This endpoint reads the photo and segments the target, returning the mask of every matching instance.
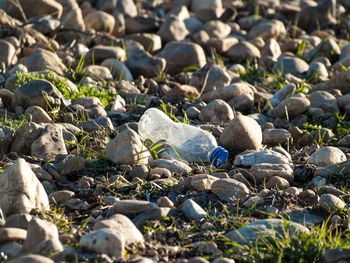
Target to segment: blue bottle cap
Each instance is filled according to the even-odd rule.
[[[217,167],[226,162],[228,158],[228,152],[224,148],[219,146],[214,150],[210,156],[210,162],[216,167]]]

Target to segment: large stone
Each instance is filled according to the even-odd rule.
[[[218,99],[211,101],[207,106],[203,107],[199,115],[199,119],[202,121],[207,122],[212,122],[229,121],[233,119],[234,118],[234,114],[232,108],[224,101],[220,99]]]
[[[218,65],[213,65],[208,71],[205,81],[202,88],[201,89],[203,94],[207,93],[208,92],[213,91],[226,86],[227,85],[231,82],[231,78],[225,68]]]
[[[126,62],[126,64],[128,68],[131,72],[134,77],[141,75],[145,77],[154,77],[158,75],[162,72],[163,72],[166,66],[166,62],[164,59],[160,58],[154,57],[150,54],[141,48],[137,46],[132,48],[127,52],[127,54],[128,58]]]
[[[5,126],[0,126],[0,156],[8,152],[9,149],[13,140],[15,132],[14,131],[11,127]]]
[[[88,63],[90,63],[94,62],[95,64],[99,64],[103,62],[103,61],[107,59],[112,58],[119,60],[123,62],[126,58],[126,54],[123,48],[116,46],[111,46],[97,45],[91,48],[90,48],[85,58],[86,59]]]
[[[240,63],[248,61],[252,61],[254,59],[259,59],[261,56],[259,49],[255,46],[249,42],[245,41],[240,41],[240,42],[230,47],[226,53],[225,54],[231,61],[236,63]]]
[[[19,0],[17,3],[12,1],[8,1],[8,12],[11,16],[21,20],[25,20],[32,17],[39,16],[47,15],[49,14],[58,19],[60,18],[62,14],[63,8],[61,4],[54,0]],[[22,16],[22,12],[24,13],[25,17]]]
[[[326,146],[321,148],[315,152],[311,155],[307,162],[310,163],[314,164],[320,167],[328,166],[331,165],[341,163],[347,160],[346,156],[339,148],[331,146]]]
[[[166,19],[162,24],[160,28],[157,33],[161,38],[163,43],[169,42],[172,41],[180,41],[184,39],[189,33],[183,20],[179,19],[177,16],[171,15],[166,18]]]
[[[53,109],[60,106],[62,99],[62,95],[56,87],[50,82],[46,80],[40,79],[32,80],[16,89],[14,96],[13,106],[21,106],[25,108],[32,106],[38,106],[44,109],[49,109],[47,110]]]
[[[157,167],[165,168],[172,172],[174,172],[180,174],[186,175],[192,171],[192,168],[188,165],[183,162],[176,160],[157,159],[150,162],[150,165],[152,168]]]
[[[30,167],[24,159],[19,159],[14,164],[4,170],[0,177],[0,207],[5,215],[7,215],[18,213],[29,213],[33,209],[45,210],[49,208],[49,204],[48,197],[43,187]]]
[[[337,113],[339,112],[339,108],[337,102],[336,97],[330,93],[326,91],[316,91],[307,96],[310,101],[310,107],[315,108],[321,108],[324,112]]]
[[[310,107],[310,102],[307,98],[303,97],[298,97],[294,96],[296,97],[291,97],[284,100],[280,103],[278,105],[275,109],[275,113],[276,117],[283,118],[287,118],[287,114],[289,119],[291,119],[307,111]]]
[[[338,197],[334,195],[330,194],[322,194],[320,198],[320,206],[327,211],[333,212],[335,211],[344,209],[346,205],[345,202]]]
[[[135,243],[143,243],[144,239],[141,233],[130,219],[124,215],[120,214],[116,214],[106,219],[99,221],[96,222],[93,228],[93,230],[99,230],[105,228],[111,229],[112,230],[118,233],[123,235],[125,238],[126,245],[129,245]]]
[[[32,143],[39,137],[42,131],[43,127],[40,125],[33,122],[29,122],[31,123],[26,123],[16,129],[13,141],[12,140],[11,151],[28,155],[30,154],[31,148]]]
[[[21,63],[28,68],[28,71],[32,72],[50,70],[56,72],[57,74],[62,76],[67,69],[65,65],[64,65],[59,57],[54,53],[50,51],[43,49],[37,49],[36,51],[29,56],[25,57],[18,62]]]
[[[278,59],[273,68],[274,73],[275,72],[280,72],[284,75],[290,73],[294,75],[299,76],[304,73],[306,73],[309,69],[309,65],[302,59],[298,57],[283,56]]]
[[[234,165],[251,166],[258,164],[268,163],[271,164],[286,164],[291,165],[292,163],[290,159],[285,155],[279,152],[272,150],[266,149],[268,150],[256,151],[247,151],[240,154],[235,157],[234,161]]]
[[[223,11],[222,1],[220,0],[192,0],[191,3],[191,9],[195,14],[196,18],[197,18],[202,21],[209,21],[214,19],[219,18],[219,17]]]
[[[0,40],[0,51],[1,49],[0,56],[0,64],[4,63],[5,67],[9,67],[11,65],[15,62],[16,62],[15,55],[16,57],[16,50],[14,46],[9,42],[8,41]]]
[[[232,119],[220,135],[220,141],[225,148],[236,152],[240,152],[246,150],[256,150],[261,148],[262,138],[262,132],[260,127],[258,123],[253,119],[249,117],[241,115],[237,115],[233,120]]]
[[[149,160],[152,158],[151,155],[147,149],[143,144],[138,134],[133,130],[128,128],[124,130],[119,134],[111,141],[107,144],[106,149],[106,153],[109,159],[113,162],[117,164],[127,164],[131,165],[142,164],[148,164]]]
[[[336,0],[324,0],[319,2],[317,6],[307,6],[300,11],[297,15],[296,20],[297,25],[301,28],[310,32],[317,29],[321,28],[322,29],[329,25],[336,24],[336,17],[335,19],[336,11]]]
[[[250,168],[249,173],[251,175],[255,178],[256,182],[260,183],[264,181],[268,181],[271,177],[276,176],[283,178],[291,182],[293,181],[294,177],[293,173],[293,169],[287,164],[278,164],[262,163],[258,163],[260,164],[255,164]]]
[[[258,220],[254,222],[250,223],[245,226],[241,227],[236,230],[226,233],[225,236],[237,243],[242,245],[247,243],[254,242],[258,239],[264,240],[265,237],[277,235],[279,237],[284,237],[284,235],[293,235],[301,232],[306,233],[310,232],[307,227],[297,223],[285,221],[281,219],[264,219],[262,220]]]
[[[5,228],[0,228],[0,244],[9,242],[14,241],[23,241],[26,239],[27,235],[27,230],[21,229],[22,228],[7,227],[3,227]]]
[[[250,192],[248,188],[245,184],[234,179],[226,178],[222,179],[220,179],[213,182],[211,188],[211,192],[218,196],[221,200],[226,201],[242,201],[247,197]]]
[[[95,231],[89,233],[84,235],[80,240],[79,244],[81,248],[86,249],[92,251],[96,253],[105,253],[110,256],[120,258],[124,256],[125,245],[125,241],[124,236],[118,233],[116,233],[111,229],[106,228]]]
[[[23,251],[28,252],[32,250],[37,247],[37,245],[44,241],[51,240],[55,245],[56,246],[52,247],[53,251],[50,252],[55,252],[63,250],[63,247],[59,240],[59,235],[58,230],[55,224],[51,222],[34,217],[29,223],[28,226],[27,233],[27,237],[23,244]]]
[[[89,13],[84,19],[85,24],[88,29],[92,29],[96,31],[105,32],[110,34],[113,30],[115,25],[115,20],[113,16],[103,11],[96,11]]]
[[[117,213],[125,215],[129,215],[138,214],[145,212],[158,207],[156,204],[148,201],[136,200],[120,200],[115,203],[111,209],[111,213],[113,214]]]
[[[206,59],[204,51],[201,46],[195,43],[191,42],[170,42],[166,44],[161,54],[161,55],[166,61],[166,71],[171,74],[178,73],[184,71],[188,67],[195,67],[202,68],[206,63]]]
[[[286,33],[286,30],[284,25],[282,21],[277,20],[273,20],[271,21],[265,21],[251,28],[248,34],[248,37],[251,38],[261,37],[265,40],[267,40],[271,38],[277,38],[281,35]]]
[[[55,155],[60,154],[67,154],[67,152],[61,126],[51,124],[47,124],[42,131],[39,137],[32,143],[31,148],[31,155],[41,158],[45,160],[54,159]]]
[[[350,87],[348,84],[350,80],[350,70],[345,70],[347,71],[343,71],[337,74],[332,78],[331,79],[320,84],[319,88],[325,90],[339,89],[344,95],[350,92]]]
[[[229,101],[233,98],[246,94],[253,95],[254,93],[251,87],[246,83],[241,82],[243,83],[234,83],[227,86],[221,87],[214,90],[208,92],[203,95],[202,94],[202,98],[205,102],[209,102],[216,99],[221,99],[225,101]]]
[[[122,80],[133,81],[134,79],[130,71],[127,66],[118,60],[114,58],[110,58],[105,60],[101,63],[101,66],[107,67],[110,71],[114,79],[118,80]]]
[[[182,207],[182,211],[188,219],[194,220],[198,220],[204,218],[206,215],[206,213],[203,208],[196,203],[196,202],[191,199],[187,199],[183,204]]]

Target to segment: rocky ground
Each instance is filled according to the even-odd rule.
[[[215,262],[350,262],[349,204],[350,148],[350,41],[350,2],[346,0],[255,0],[249,1],[225,0],[0,0],[0,248],[0,262]],[[170,158],[164,145],[138,135],[138,122],[143,113],[152,106],[162,110],[174,121],[196,126],[213,133],[219,145],[230,151],[227,163],[217,167],[209,163],[194,163]]]

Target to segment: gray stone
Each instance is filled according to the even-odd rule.
[[[309,70],[309,66],[305,61],[300,58],[296,57],[283,56],[278,59],[273,68],[273,71],[277,72],[281,72],[284,76],[289,73],[294,74],[292,75],[298,76],[308,71]]]
[[[204,122],[217,122],[224,121],[226,122],[231,120],[234,118],[234,114],[232,108],[224,101],[220,99],[217,99],[212,101],[201,110],[199,115],[199,119]]]
[[[106,153],[109,159],[113,162],[117,164],[127,164],[131,165],[142,164],[148,164],[149,160],[152,159],[151,155],[143,144],[138,134],[134,130],[130,129],[125,129],[119,134],[111,141],[107,144],[106,149]]]
[[[207,22],[204,26],[203,30],[205,30],[208,34],[210,38],[224,38],[228,36],[231,32],[231,28],[228,24],[223,22],[219,20],[214,20]]]
[[[16,57],[16,48],[9,42],[4,40],[0,40],[0,51],[1,49],[0,58],[0,64],[4,63],[5,67],[9,67],[11,65],[16,62],[17,58]]]
[[[225,178],[223,179],[219,179],[212,183],[211,188],[211,192],[218,196],[221,200],[226,201],[242,201],[247,197],[250,192],[248,188],[245,184],[234,179]]]
[[[99,230],[105,228],[107,228],[116,232],[124,236],[126,245],[128,245],[136,243],[143,243],[144,239],[141,233],[136,227],[132,221],[127,217],[121,214],[115,214],[108,218],[100,221],[97,221],[94,225],[93,230]]]
[[[31,106],[27,108],[25,112],[25,116],[30,120],[34,122],[39,124],[44,123],[53,123],[52,119],[44,109],[38,106]]]
[[[260,37],[264,39],[265,40],[267,40],[271,38],[279,38],[281,34],[282,35],[286,33],[286,30],[284,25],[282,21],[276,20],[273,20],[269,21],[263,21],[263,22],[256,25],[251,28],[248,34],[248,38],[253,38]]]
[[[145,77],[153,77],[157,76],[160,72],[163,72],[166,66],[166,60],[165,60],[161,58],[154,57],[150,54],[141,48],[137,46],[128,50],[127,54],[128,60],[127,58],[126,64],[129,69],[134,77],[141,75]]]
[[[150,210],[158,207],[156,204],[148,201],[136,200],[120,200],[115,203],[111,209],[111,213],[113,214],[120,213],[118,214],[128,215],[139,214]]]
[[[174,42],[174,41],[166,44],[161,54],[161,55],[166,61],[166,71],[171,74],[183,72],[186,67],[197,67],[202,68],[206,63],[206,57],[204,51],[201,46],[195,43],[191,42]]]
[[[57,74],[62,76],[67,69],[65,65],[64,65],[59,57],[54,53],[50,51],[43,49],[38,48],[34,53],[29,56],[25,57],[18,62],[22,63],[22,64],[27,67],[29,72],[41,71],[50,70],[57,73]],[[37,3],[34,4],[37,5]]]
[[[291,83],[289,83],[284,86],[275,93],[273,97],[270,101],[271,106],[274,108],[284,100],[288,98],[295,92],[296,88],[295,84]],[[264,110],[266,110],[270,109],[270,104],[269,106],[268,104],[268,102],[264,108]]]
[[[33,217],[32,215],[24,213],[15,213],[17,214],[12,214],[6,217],[6,222],[4,226],[6,227],[13,228],[18,228],[25,229],[25,231],[28,227],[28,224]]]
[[[256,150],[261,148],[262,136],[261,128],[258,123],[254,120],[246,116],[238,115],[232,120],[228,124],[221,134],[220,141],[225,148],[232,150],[237,152],[247,150]]]
[[[276,176],[278,176],[287,180],[290,182],[292,182],[294,178],[293,174],[293,170],[290,166],[289,164],[279,164],[263,163],[253,164],[249,171],[250,175],[252,175],[258,183],[265,181],[268,181],[271,177]]]
[[[321,194],[320,200],[319,202],[321,207],[327,211],[332,212],[344,209],[346,205],[344,201],[343,201],[338,197],[331,194],[323,194],[322,196]]]
[[[24,252],[28,252],[34,249],[40,242],[44,241],[49,240],[53,241],[56,245],[55,247],[51,247],[57,249],[56,251],[59,251],[63,250],[63,247],[59,240],[59,236],[57,227],[54,223],[37,218],[33,218],[28,224],[27,237],[23,244],[23,250]]]
[[[186,164],[180,161],[176,160],[157,159],[150,162],[150,166],[153,168],[156,167],[160,167],[165,168],[172,172],[180,174],[186,175],[192,171],[192,168]]]
[[[266,182],[265,187],[268,189],[276,188],[279,189],[285,189],[289,188],[290,184],[289,183],[286,179],[276,176],[273,176]]]
[[[89,65],[84,69],[86,74],[86,75],[97,81],[103,81],[103,80],[107,81],[112,79],[112,75],[108,67],[100,65]]]
[[[85,165],[85,160],[81,157],[72,155],[68,155],[61,161],[56,164],[57,171],[62,175],[66,175],[79,171],[83,169]]]
[[[296,19],[298,27],[310,32],[317,29],[321,28],[322,29],[329,25],[336,24],[336,20],[335,16],[336,12],[336,0],[325,0],[318,2],[318,5],[314,6],[308,6],[303,8],[297,15]]]
[[[15,135],[10,149],[12,152],[16,152],[29,155],[31,150],[31,146],[34,141],[39,137],[41,133],[43,128],[42,126],[32,122],[28,123],[26,123],[16,129]]]
[[[264,219],[262,220],[258,220],[254,222],[250,223],[245,226],[241,227],[236,230],[226,233],[225,236],[235,242],[242,245],[247,243],[254,242],[259,238],[263,238],[267,236],[276,235],[280,237],[284,237],[284,233],[291,235],[302,232],[309,233],[309,229],[304,226],[297,223],[287,221],[288,224],[286,225],[284,220],[280,219]]]
[[[182,207],[182,211],[188,219],[193,220],[198,220],[203,218],[206,216],[206,212],[204,211],[202,207],[199,206],[196,202],[191,199],[187,199],[187,200],[183,202]]]
[[[284,155],[278,152],[272,150],[266,149],[268,150],[256,151],[248,151],[241,153],[235,157],[234,161],[234,165],[251,166],[255,164],[269,163],[270,164],[286,164],[291,165],[292,163],[290,159]]]
[[[291,139],[291,135],[287,130],[283,129],[265,129],[263,132],[263,144],[268,145],[278,145],[282,144],[282,145],[286,143]]]
[[[233,98],[246,94],[254,95],[254,93],[251,87],[246,83],[242,82],[243,83],[234,83],[230,85],[222,87],[218,87],[218,88],[212,91],[210,91],[202,95],[202,97],[203,101],[208,102],[209,102],[215,99],[221,99],[225,101],[229,101]]]
[[[7,153],[10,147],[14,137],[15,132],[14,131],[11,127],[5,126],[0,126],[0,155]]]
[[[300,211],[295,211],[286,213],[291,221],[304,225],[312,225],[322,223],[324,219],[323,217],[310,213],[309,210],[305,209],[304,209]]]
[[[49,195],[49,199],[51,203],[59,204],[67,201],[72,198],[75,194],[73,191],[67,190],[60,190],[62,191],[57,191],[52,193]]]
[[[91,120],[83,122],[78,125],[79,128],[85,131],[90,133],[93,132],[103,131],[112,132],[114,129],[112,122],[109,117],[101,117],[94,120]]]
[[[120,47],[116,46],[111,46],[97,45],[91,48],[90,48],[85,58],[86,59],[88,63],[92,63],[94,61],[95,64],[99,64],[103,62],[103,61],[107,59],[112,58],[119,60],[122,62],[125,60],[126,56],[125,50]]]
[[[329,165],[341,163],[346,161],[348,159],[345,155],[339,148],[331,146],[324,146],[315,152],[311,155],[307,162],[310,163],[314,164],[320,167],[329,166]]]
[[[38,106],[44,109],[49,109],[53,108],[60,107],[62,99],[62,95],[59,91],[53,84],[46,80],[40,79],[34,79],[16,89],[14,95],[13,106],[20,106],[26,108],[32,106]]]
[[[227,72],[224,68],[217,65],[213,65],[209,70],[204,84],[202,90],[202,94],[206,93],[210,91],[216,90],[220,88],[224,87],[230,83],[231,79],[230,75]]]
[[[1,245],[0,246],[0,251],[5,254],[8,259],[15,258],[15,257],[20,255],[22,248],[22,244],[15,242],[8,242],[8,243]]]
[[[115,233],[112,229],[105,228],[95,231],[89,233],[84,235],[80,240],[79,244],[81,248],[86,249],[92,251],[96,253],[105,253],[110,256],[120,258],[124,256],[125,244],[125,240],[123,235],[119,233]]]
[[[339,112],[339,106],[338,108],[336,97],[334,96],[330,93],[326,91],[315,91],[308,96],[308,100],[309,98],[311,105],[309,106],[316,108],[320,108],[325,112],[335,113]]]
[[[1,175],[0,180],[0,206],[4,214],[7,215],[18,213],[29,213],[31,210],[36,208],[40,210],[44,210],[49,208],[49,203],[47,195],[43,187],[30,167],[24,159],[19,159],[14,164],[7,168],[5,170]]]
[[[280,103],[278,105],[275,109],[274,113],[275,113],[276,117],[282,118],[286,118],[288,113],[289,120],[307,111],[310,107],[310,102],[307,98],[303,97],[299,97],[293,96],[295,97],[291,97],[284,100]]]
[[[45,160],[54,159],[56,154],[67,154],[65,143],[63,138],[62,129],[59,125],[46,124],[39,137],[32,143],[31,148],[31,154],[37,157],[41,158]]]
[[[259,59],[261,56],[259,49],[249,42],[245,41],[240,41],[239,43],[235,44],[229,48],[225,54],[231,61],[235,63],[239,63],[248,61],[252,61],[254,59]]]
[[[205,0],[207,1],[199,0],[193,0],[191,6],[191,11],[195,12],[195,17],[202,21],[207,21],[215,19],[219,17],[223,11],[222,1],[220,0]]]
[[[23,241],[26,239],[27,235],[27,230],[21,229],[22,228],[7,227],[3,227],[5,228],[0,228],[0,244],[15,241]]]
[[[84,20],[86,28],[95,30],[96,31],[105,32],[110,34],[112,33],[115,26],[115,20],[113,16],[103,11],[97,10],[99,11],[94,11],[89,13],[89,14],[84,17]]]
[[[133,81],[134,79],[130,71],[125,64],[114,58],[106,58],[101,64],[101,66],[107,67],[110,71],[114,79],[118,80],[122,80]]]
[[[134,224],[139,227],[143,225],[149,221],[150,220],[161,220],[165,217],[168,217],[171,210],[171,208],[166,207],[157,207],[159,208],[154,208],[138,215],[133,219]]]
[[[130,39],[138,42],[143,46],[144,50],[146,50],[149,52],[153,53],[162,49],[162,41],[160,36],[156,34],[150,33],[137,33],[133,34],[130,34],[125,37],[128,39]]]
[[[180,41],[184,39],[189,33],[183,20],[182,21],[179,17],[172,15],[170,15],[165,19],[157,33],[161,38],[163,43],[169,42],[172,41]]]

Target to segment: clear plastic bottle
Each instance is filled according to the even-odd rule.
[[[176,150],[180,156],[182,158],[188,161],[199,162],[210,162],[216,167],[226,162],[229,153],[223,148],[217,145],[216,140],[212,134],[197,127],[181,123],[177,123],[173,121],[163,112],[155,108],[149,108],[142,116],[138,125],[138,132],[144,139],[148,138],[155,142],[160,140],[164,140]]]

